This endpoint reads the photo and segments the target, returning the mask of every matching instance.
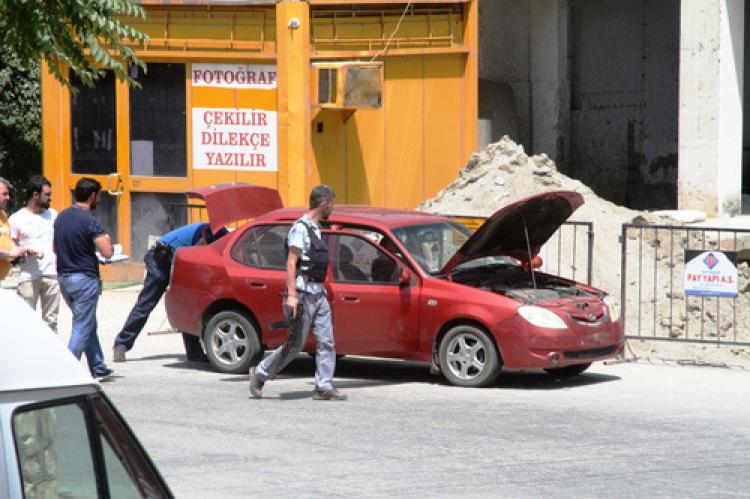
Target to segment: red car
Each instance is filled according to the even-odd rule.
[[[474,233],[449,218],[420,212],[351,205],[337,206],[324,228],[331,258],[325,285],[332,306],[337,354],[429,361],[452,385],[481,386],[493,383],[502,368],[523,369],[540,368],[556,376],[574,376],[584,371],[594,362],[619,356],[624,345],[618,305],[602,290],[534,270],[537,251],[584,201],[576,192],[560,191],[533,196],[501,208]],[[262,357],[264,351],[281,345],[287,331],[271,327],[284,319],[280,297],[285,285],[285,239],[293,221],[303,214],[304,209],[283,209],[277,191],[249,184],[232,184],[192,191],[189,195],[204,199],[213,228],[240,218],[258,217],[209,246],[183,248],[176,251],[171,285],[166,296],[167,316],[175,329],[202,337],[211,365],[223,373],[244,373]],[[304,350],[314,353],[313,334]]]

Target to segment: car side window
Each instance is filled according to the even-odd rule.
[[[402,252],[389,236],[379,230],[370,227],[342,224],[337,227],[338,230],[345,231],[349,231],[364,236],[370,241],[379,245],[399,258],[404,264],[409,265]]]
[[[399,284],[400,270],[397,262],[365,238],[341,234],[337,237],[332,262],[334,281],[339,282],[369,284]]]
[[[84,402],[72,402],[51,407],[44,407],[16,413],[13,418],[13,429],[25,498],[63,497],[99,498],[93,454],[89,441]]]
[[[124,421],[112,406],[101,395],[93,398],[93,408],[99,431],[99,436],[107,474],[107,481],[111,498],[140,498],[145,497],[152,498],[171,497],[153,465],[132,434],[128,431]]]
[[[172,496],[156,470],[114,409],[99,395],[69,399],[53,405],[33,406],[19,410],[14,414],[12,422],[21,479],[25,498],[67,497],[84,498],[110,497],[125,498],[168,498]]]
[[[235,243],[231,251],[231,255],[234,260],[242,264],[255,267],[269,269],[285,269],[286,265],[285,242],[290,229],[290,225],[263,225],[250,228],[241,235]]]

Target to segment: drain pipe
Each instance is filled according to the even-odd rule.
[[[529,270],[532,281],[533,287],[536,291],[537,287],[535,277],[535,271],[533,265],[532,259],[532,255],[527,224],[525,217],[522,214],[522,219],[523,223],[525,238],[527,249]]]

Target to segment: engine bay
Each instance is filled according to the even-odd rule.
[[[535,271],[533,280],[530,272],[520,266],[508,263],[494,263],[486,265],[458,268],[451,274],[451,280],[456,282],[507,296],[527,304],[532,304],[574,297],[591,296],[596,294],[580,289],[568,280]]]

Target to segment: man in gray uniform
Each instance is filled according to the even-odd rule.
[[[287,239],[289,251],[287,259],[286,294],[284,301],[284,312],[290,324],[286,341],[258,364],[250,369],[250,396],[260,399],[264,382],[273,378],[297,356],[306,342],[312,325],[316,338],[316,361],[315,388],[312,395],[314,400],[347,400],[346,396],[333,387],[332,381],[336,359],[331,310],[323,284],[328,264],[328,252],[319,225],[320,220],[326,220],[333,210],[335,193],[328,185],[318,185],[311,191],[309,199],[309,211],[293,224]]]

